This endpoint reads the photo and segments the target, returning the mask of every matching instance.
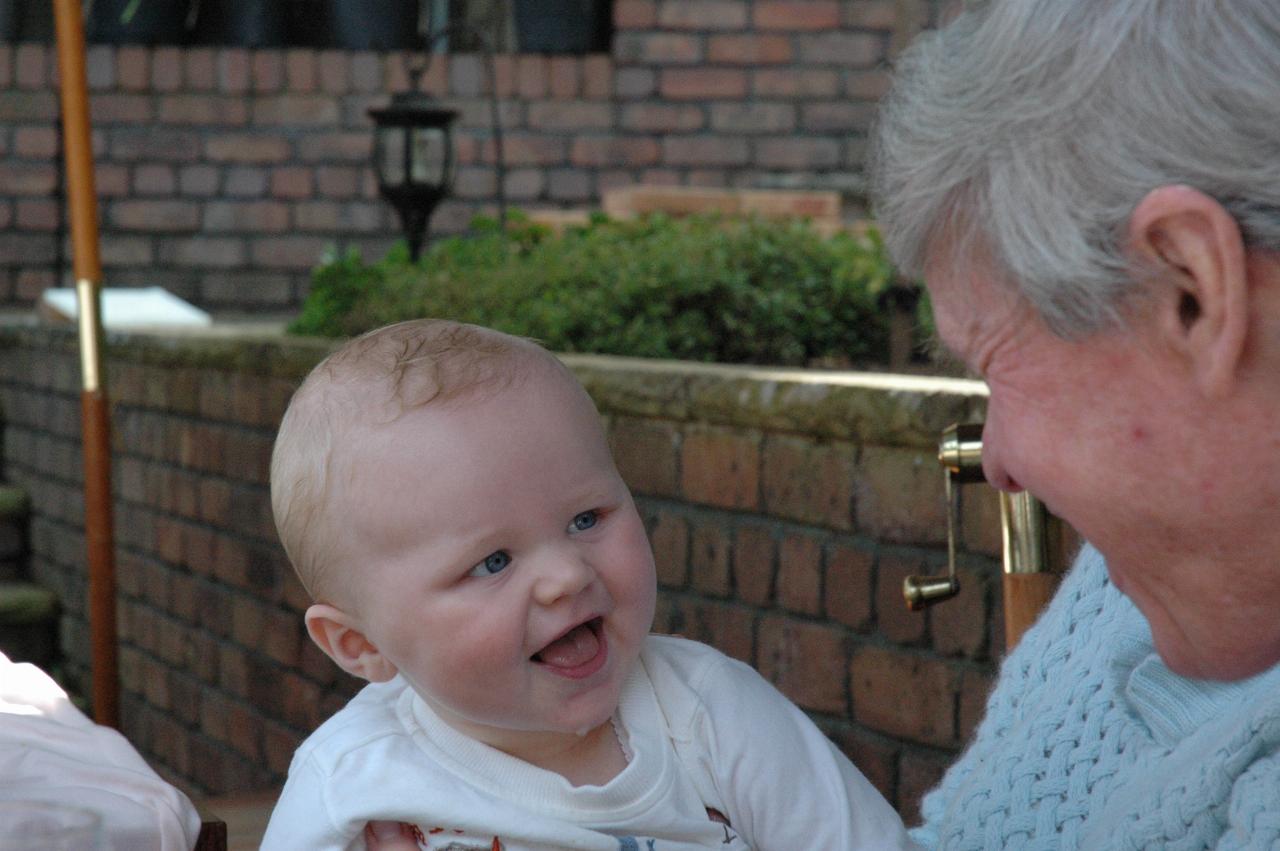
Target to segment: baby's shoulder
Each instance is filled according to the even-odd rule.
[[[341,709],[321,724],[299,747],[293,761],[312,761],[326,768],[332,768],[334,764],[353,752],[370,747],[394,745],[395,740],[407,738],[411,735],[400,719],[397,707],[408,686],[400,677],[387,682],[368,684]]]

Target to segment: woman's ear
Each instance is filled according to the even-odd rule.
[[[313,641],[341,668],[351,674],[371,682],[382,682],[392,679],[397,673],[397,667],[386,659],[368,637],[357,626],[354,619],[347,613],[331,605],[316,603],[307,608],[304,618],[308,632]]]
[[[1214,198],[1188,186],[1162,186],[1146,194],[1129,219],[1129,247],[1142,265],[1154,273],[1155,331],[1164,345],[1185,363],[1201,392],[1210,398],[1222,398],[1234,388],[1243,356],[1249,327],[1249,281],[1245,248],[1237,222]]]

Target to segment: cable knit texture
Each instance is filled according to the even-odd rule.
[[[921,844],[942,849],[1280,849],[1280,665],[1241,683],[1188,680],[1169,671],[1155,652],[1147,623],[1131,602],[1110,584],[1101,555],[1087,546],[1046,612],[1006,661],[972,744],[921,806],[925,824],[912,833]]]

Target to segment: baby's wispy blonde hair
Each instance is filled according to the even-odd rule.
[[[272,510],[279,537],[297,574],[313,599],[329,602],[335,592],[334,563],[342,536],[342,520],[334,512],[331,498],[335,482],[346,481],[359,474],[359,465],[350,463],[354,430],[388,424],[403,414],[428,404],[449,404],[483,392],[497,392],[526,374],[533,363],[548,362],[567,372],[557,359],[533,342],[476,326],[438,319],[418,319],[385,326],[350,340],[315,367],[292,397],[276,436],[270,472]]]

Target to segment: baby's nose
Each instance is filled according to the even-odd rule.
[[[540,559],[534,592],[535,599],[543,605],[551,605],[563,598],[570,597],[580,593],[591,585],[595,577],[595,571],[587,562],[575,553],[559,551]]]

